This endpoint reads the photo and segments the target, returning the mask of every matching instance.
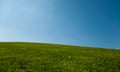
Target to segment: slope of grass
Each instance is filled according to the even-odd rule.
[[[0,43],[0,72],[120,72],[120,50],[105,49],[99,48],[92,48],[75,46],[59,45],[39,43],[9,43],[9,42],[7,43],[3,42],[5,43]]]

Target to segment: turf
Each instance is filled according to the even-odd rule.
[[[13,42],[1,42],[0,45],[0,72],[120,72],[120,50],[109,49],[99,48],[86,47],[62,45],[54,44],[36,43],[31,43]]]

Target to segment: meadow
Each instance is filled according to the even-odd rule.
[[[55,44],[40,43],[14,42],[1,42],[0,45],[0,72],[120,72],[120,50],[113,49],[97,48],[88,47],[80,46],[65,45]]]

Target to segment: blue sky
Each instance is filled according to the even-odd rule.
[[[0,41],[25,41],[44,42],[51,43],[68,44],[84,46],[104,47],[115,48],[120,48],[120,1],[118,0],[0,0]]]

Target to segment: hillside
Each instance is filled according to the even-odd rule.
[[[1,42],[0,45],[0,72],[120,72],[120,50],[109,49],[85,47],[74,46],[62,45],[53,44],[37,43],[30,43],[10,42]]]

